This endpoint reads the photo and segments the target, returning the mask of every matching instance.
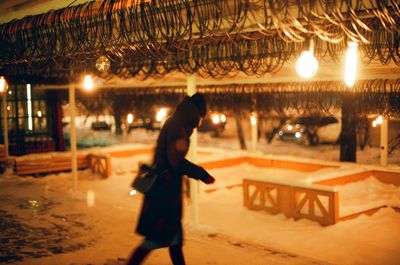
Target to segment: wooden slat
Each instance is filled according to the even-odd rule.
[[[151,154],[155,151],[154,150],[153,148],[145,148],[143,149],[127,150],[111,151],[107,151],[107,154],[111,156],[112,157],[126,157],[143,154]]]

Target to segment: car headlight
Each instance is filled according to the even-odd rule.
[[[227,122],[226,121],[226,116],[223,114],[221,114],[220,117],[220,121],[223,123]]]
[[[127,120],[128,124],[132,124],[134,119],[134,117],[132,113],[129,113],[127,116]]]
[[[212,122],[215,124],[219,124],[220,123],[220,119],[219,115],[215,114],[212,116]]]

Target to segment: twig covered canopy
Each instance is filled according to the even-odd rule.
[[[339,60],[349,40],[360,43],[363,61],[380,61],[383,65],[392,62],[400,64],[399,42],[400,22],[400,4],[395,0],[322,1],[220,0],[195,1],[183,0],[146,1],[128,0],[103,0],[51,11],[45,14],[27,17],[0,25],[0,74],[10,77],[26,77],[38,82],[67,83],[72,69],[74,73],[91,72],[106,78],[116,75],[123,78],[132,78],[145,79],[151,76],[163,76],[171,72],[178,71],[208,77],[218,78],[244,72],[249,75],[259,75],[279,71],[284,63],[298,55],[307,40],[314,39],[316,56],[321,60]],[[111,60],[111,70],[105,73],[98,72],[95,67],[95,62],[101,55]]]

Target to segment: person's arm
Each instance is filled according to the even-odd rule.
[[[210,184],[214,182],[215,180],[204,168],[193,163],[185,159],[178,169],[183,174],[195,179],[200,180],[206,184]]]
[[[169,133],[167,138],[168,146],[168,151],[167,155],[170,166],[171,164],[172,169],[181,174],[187,175],[189,177],[200,180],[208,184],[214,182],[214,178],[203,168],[185,159],[185,157],[188,151],[190,142],[187,138],[183,129],[176,130],[173,129],[168,132]]]

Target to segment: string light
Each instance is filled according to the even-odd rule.
[[[159,123],[160,122],[166,118],[167,116],[167,109],[165,108],[161,108],[156,115],[156,119]]]
[[[382,124],[383,119],[381,115],[379,115],[374,121],[373,119],[372,125],[373,127],[377,127],[377,126]]]
[[[7,84],[7,83],[4,77],[2,75],[0,78],[0,93],[2,93],[6,90]]]
[[[252,126],[255,126],[257,123],[257,119],[255,114],[253,112],[250,117],[250,122]]]
[[[88,91],[94,90],[93,89],[93,81],[91,75],[85,75],[84,80],[84,89]]]
[[[307,50],[303,51],[301,55],[296,62],[295,69],[296,67],[296,71],[303,79],[308,79],[314,76],[318,69],[319,65],[318,61],[317,60],[314,55],[314,51],[313,42],[311,39],[309,50]]]
[[[348,48],[346,52],[345,63],[345,83],[348,87],[352,87],[355,83],[356,79],[357,63],[358,57],[357,52],[358,54],[358,44],[353,42],[349,42],[348,44]]]

